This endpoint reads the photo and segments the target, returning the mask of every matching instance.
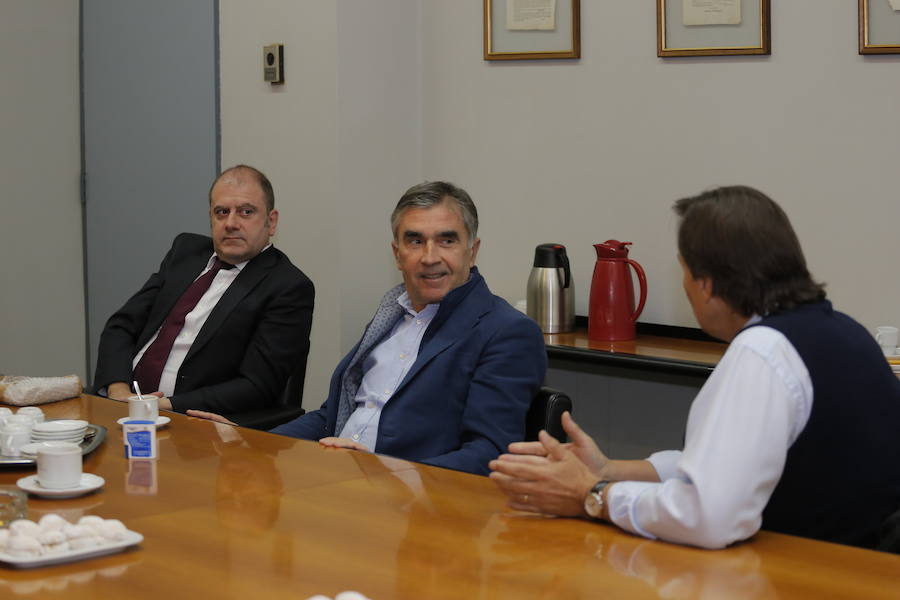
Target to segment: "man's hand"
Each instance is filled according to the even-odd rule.
[[[351,439],[334,437],[327,437],[319,440],[319,443],[324,446],[329,447],[351,449],[366,452],[371,452],[368,447]]]
[[[127,401],[128,398],[136,395],[128,384],[123,382],[115,382],[107,385],[107,397],[119,401]],[[142,394],[145,396],[155,396],[159,398],[158,405],[160,409],[171,410],[172,408],[171,400],[165,396],[163,392],[159,391]]]
[[[574,452],[577,442],[564,445],[542,430],[539,435],[542,454],[530,444],[529,448],[536,451],[525,454],[505,454],[488,464],[492,471],[490,477],[509,498],[508,506],[514,509],[563,516],[580,516],[584,515],[583,498],[599,478]]]
[[[159,397],[158,404],[158,408],[166,410],[172,410],[172,404],[170,399],[162,394],[162,392],[156,392],[152,395],[155,395]]]
[[[603,453],[591,437],[578,426],[568,411],[563,413],[561,421],[564,429],[572,442],[561,445],[565,448],[570,450],[583,462],[589,467],[596,477],[596,480],[607,479],[606,472],[611,462]],[[510,444],[509,449],[510,454],[548,456],[548,451],[544,444],[537,442],[521,442]]]
[[[130,396],[134,395],[128,383],[122,382],[115,382],[109,384],[107,387],[107,397],[114,400],[125,401]]]
[[[231,421],[221,415],[215,413],[198,410],[190,409],[186,411],[187,416],[195,417],[233,426],[237,426],[238,424]]]

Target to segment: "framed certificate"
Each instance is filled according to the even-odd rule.
[[[657,0],[657,53],[659,57],[733,55],[767,55],[771,53],[770,29],[770,0]]]
[[[580,0],[484,0],[484,60],[574,59],[580,58]]]
[[[859,54],[895,54],[900,53],[900,0],[859,0]]]

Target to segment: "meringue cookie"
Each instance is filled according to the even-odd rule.
[[[111,541],[119,541],[123,539],[127,530],[122,522],[116,519],[107,519],[97,529],[98,533],[106,540]]]
[[[37,524],[32,521],[25,519],[19,519],[14,521],[10,524],[9,529],[12,535],[27,535],[33,537],[37,535],[39,528]]]
[[[67,541],[65,534],[60,530],[50,530],[48,531],[41,531],[36,537],[38,542],[45,546],[56,545]]]
[[[77,524],[88,528],[93,531],[97,535],[99,527],[103,524],[104,520],[100,516],[89,515],[87,516],[82,516],[79,520]]]
[[[7,553],[13,556],[28,557],[35,557],[41,555],[42,546],[35,538],[27,535],[17,535],[13,534],[9,538],[6,549]]]
[[[63,532],[69,540],[91,536],[93,535],[92,531],[83,525],[74,525],[70,524],[63,527]]]
[[[70,538],[68,542],[69,545],[72,550],[77,550],[94,547],[102,544],[103,540],[100,538],[93,535],[74,538]]]
[[[65,526],[69,524],[65,519],[54,513],[43,515],[37,524],[42,531],[61,531]]]
[[[58,543],[52,544],[43,544],[43,550],[45,554],[57,554],[69,551],[70,549],[70,545],[68,541],[63,541]]]
[[[359,592],[352,591],[345,591],[340,593],[335,596],[335,600],[371,600]]]

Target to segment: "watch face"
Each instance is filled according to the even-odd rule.
[[[602,510],[602,498],[599,493],[591,492],[586,497],[584,503],[584,507],[587,514],[593,518],[599,518]]]

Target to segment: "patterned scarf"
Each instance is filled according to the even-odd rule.
[[[400,284],[387,292],[382,299],[373,319],[367,327],[359,344],[342,377],[338,410],[334,433],[338,437],[355,409],[355,397],[363,377],[363,364],[368,355],[383,339],[392,329],[406,311],[396,300],[405,290],[404,284]]]

